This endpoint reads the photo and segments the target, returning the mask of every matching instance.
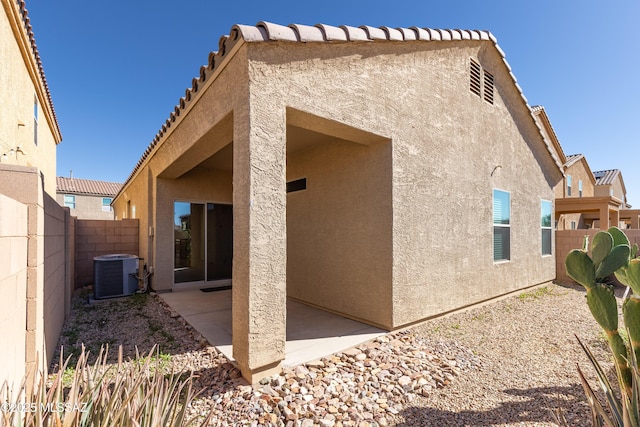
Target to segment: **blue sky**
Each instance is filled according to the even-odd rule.
[[[640,209],[640,137],[640,49],[637,44],[640,1],[622,0],[614,2],[541,0],[533,2],[511,0],[389,1],[225,1],[113,0],[107,1],[27,0],[27,6],[63,135],[63,142],[58,148],[58,174],[67,176],[72,169],[75,177],[123,182],[206,60],[209,52],[217,50],[219,37],[228,33],[234,23],[253,24],[263,20],[286,25],[291,23],[310,24],[323,23],[333,25],[486,29],[496,36],[530,105],[544,105],[566,154],[585,153],[593,170],[618,168],[622,170],[630,203]]]

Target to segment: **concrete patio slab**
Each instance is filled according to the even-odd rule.
[[[320,358],[354,346],[379,336],[384,335],[386,331],[309,306],[287,298],[287,315],[286,356],[282,364],[285,368]],[[158,294],[166,303],[228,358],[233,361],[232,338],[232,305],[231,290],[207,292],[195,289]]]

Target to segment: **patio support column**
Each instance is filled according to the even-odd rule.
[[[631,223],[630,225],[632,229],[640,229],[640,215],[631,215]]]
[[[609,227],[609,209],[607,204],[604,204],[604,205],[600,207],[599,216],[599,228],[602,230],[607,230]]]
[[[277,371],[285,355],[286,329],[286,177],[286,118],[284,109],[262,108],[246,103],[234,112],[233,185],[234,227],[232,313],[232,333],[233,355],[244,378],[253,383]]]
[[[611,211],[611,215],[610,226],[613,226],[618,227],[619,225],[620,220],[619,219],[620,215],[619,214],[619,210],[616,209]]]

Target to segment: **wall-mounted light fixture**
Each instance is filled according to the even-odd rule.
[[[26,156],[26,152],[23,150],[21,145],[17,145],[16,149],[11,148],[11,149],[0,156],[0,162],[7,162],[8,160],[8,155],[13,155],[19,153]]]

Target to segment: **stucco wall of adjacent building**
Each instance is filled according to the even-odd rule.
[[[112,196],[90,195],[66,193],[56,193],[56,201],[62,206],[64,206],[64,198],[65,194],[72,195],[75,197],[75,208],[70,208],[71,215],[79,219],[113,220],[115,218],[115,214],[113,210],[110,206],[103,206],[103,198],[108,198],[112,199]]]
[[[624,191],[622,183],[618,175],[611,184],[603,185],[595,185],[595,196],[610,197],[610,191],[613,190],[613,196],[622,201],[626,201],[626,195]]]
[[[583,191],[582,197],[594,197],[594,189],[595,185],[593,181],[593,174],[585,167],[584,160],[581,159],[570,166],[566,169],[565,174],[572,177],[572,181],[571,196],[568,195],[568,190],[565,188],[565,197],[581,197],[579,193],[579,182],[582,181]],[[563,181],[566,188],[567,185],[567,178]]]
[[[540,202],[553,199],[553,187],[561,176],[543,144],[537,127],[510,81],[501,59],[489,43],[481,44],[461,41],[438,43],[330,44],[261,44],[250,49],[253,101],[270,105],[272,109],[293,108],[391,139],[393,158],[392,219],[380,208],[368,218],[393,227],[392,318],[374,323],[393,328],[519,289],[552,280],[555,276],[554,257],[541,255]],[[511,261],[495,265],[492,255],[492,188],[510,191],[512,196]],[[376,297],[378,289],[344,274],[345,281],[324,284],[325,291],[339,300],[346,287],[355,298],[352,306],[338,311],[348,315],[362,307],[372,307],[367,300]],[[496,78],[495,105],[490,105],[469,92],[469,57],[476,58]],[[363,236],[373,248],[380,247],[378,232]],[[388,262],[389,251],[373,251],[380,266]],[[323,282],[321,275],[310,280]]]
[[[0,337],[0,382],[6,381],[11,386],[20,386],[25,371],[26,292],[27,270],[27,206],[12,199],[0,194],[0,257],[0,329],[2,333]]]
[[[1,161],[9,164],[38,167],[42,173],[45,192],[55,198],[56,184],[56,141],[53,129],[57,128],[51,116],[46,95],[39,82],[37,73],[30,72],[28,65],[33,69],[35,65],[30,48],[22,51],[19,47],[24,40],[19,42],[14,31],[18,32],[18,38],[27,37],[24,28],[12,26],[11,22],[17,7],[14,1],[3,0],[0,12],[0,103],[2,110],[0,117],[0,157],[7,152],[7,159]],[[34,122],[34,99],[38,99],[37,145],[33,136],[37,129]],[[19,146],[23,152],[15,151]],[[10,14],[5,13],[9,9]]]

